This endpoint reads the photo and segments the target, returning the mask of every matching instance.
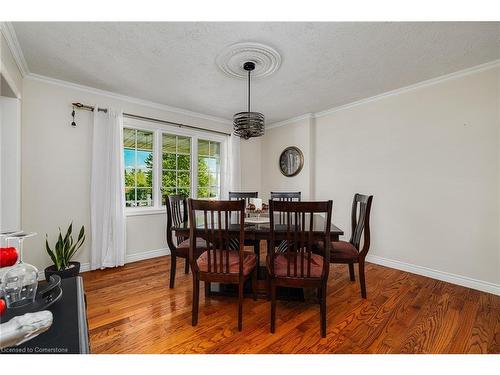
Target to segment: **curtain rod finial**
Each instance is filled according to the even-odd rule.
[[[77,123],[76,125],[75,118],[75,111],[74,106],[73,104],[73,109],[71,115],[73,119],[72,123],[71,121],[71,126],[76,127]]]

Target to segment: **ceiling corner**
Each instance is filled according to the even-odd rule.
[[[0,30],[7,42],[9,48],[20,71],[23,77],[25,77],[30,74],[29,68],[16,35],[13,25],[9,22],[0,22]]]

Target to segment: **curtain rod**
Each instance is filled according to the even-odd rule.
[[[213,130],[195,126],[163,120],[154,118],[137,115],[123,112],[123,116],[125,117],[148,121],[170,125],[182,128],[185,128],[209,132],[230,136],[232,134],[220,131]],[[95,109],[93,106],[87,105],[77,102],[72,104],[75,108],[83,110],[92,111],[92,113]],[[108,112],[108,108],[97,108],[97,111],[106,113]]]

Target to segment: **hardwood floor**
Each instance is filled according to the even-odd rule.
[[[319,325],[319,307],[312,292],[306,292],[306,302],[277,302],[276,334],[269,333],[270,304],[267,300],[246,298],[244,304],[242,333],[237,330],[237,298],[200,296],[199,322],[197,327],[191,327],[191,309],[192,277],[183,273],[183,263],[179,263],[175,289],[168,289],[170,256],[128,264],[122,268],[83,273],[88,306],[87,310],[92,353],[500,353],[500,297],[424,277],[368,263],[366,271],[368,300],[361,299],[358,282],[350,282],[347,265],[332,265],[328,287],[327,320],[327,338],[321,339]]]

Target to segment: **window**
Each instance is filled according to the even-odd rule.
[[[147,207],[153,205],[153,132],[127,128],[124,128],[124,151],[125,173],[125,195],[126,207]]]
[[[226,137],[205,133],[198,131],[174,128],[140,120],[126,119],[124,130],[124,140],[123,147],[125,166],[125,204],[129,215],[163,212],[165,208],[164,195],[177,194],[187,197],[198,198],[210,198],[221,199],[224,182],[224,165],[226,145]]]
[[[190,197],[191,177],[191,138],[164,133],[162,135],[162,194],[178,194],[186,197]]]
[[[197,198],[220,198],[220,191],[221,187],[220,180],[220,142],[216,142],[207,140],[199,139],[198,142],[198,177]]]

